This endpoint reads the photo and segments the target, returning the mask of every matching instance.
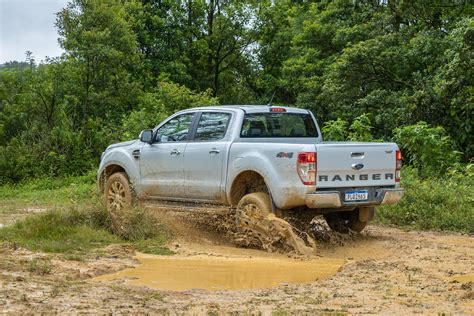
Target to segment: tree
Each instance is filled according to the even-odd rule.
[[[136,104],[136,97],[141,92],[142,57],[137,48],[136,36],[132,29],[130,21],[131,17],[127,12],[139,5],[134,2],[123,4],[114,0],[100,1],[74,0],[58,13],[57,26],[60,37],[59,42],[66,52],[64,57],[68,66],[68,70],[71,92],[76,97],[70,100],[70,107],[68,111],[73,118],[75,128],[84,128],[86,133],[89,118],[106,118],[112,123],[117,123],[120,119],[122,114],[134,108]]]

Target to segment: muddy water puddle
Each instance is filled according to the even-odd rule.
[[[304,261],[282,258],[233,258],[196,256],[184,257],[170,256],[170,257],[139,254],[135,257],[141,263],[138,267],[123,270],[113,274],[105,275],[95,278],[94,281],[103,281],[124,280],[128,284],[138,286],[145,286],[156,289],[176,291],[182,291],[194,289],[203,289],[212,291],[249,289],[256,288],[268,288],[287,283],[308,283],[329,277],[337,273],[344,263],[345,259],[338,259],[320,258]]]
[[[471,274],[458,275],[452,276],[450,279],[450,280],[455,281],[462,283],[466,283],[473,282],[474,284],[474,273],[469,273]]]

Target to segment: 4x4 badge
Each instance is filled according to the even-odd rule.
[[[277,153],[276,157],[281,158],[292,158],[293,156],[293,152],[280,152],[278,153]]]

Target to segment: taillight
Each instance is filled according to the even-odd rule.
[[[396,163],[395,178],[395,182],[400,182],[400,176],[401,176],[400,172],[402,164],[402,157],[401,152],[402,151],[398,150],[396,152]]]
[[[286,110],[285,108],[275,107],[270,107],[270,112],[282,113],[287,111]]]
[[[304,185],[316,185],[316,170],[317,156],[316,152],[302,152],[298,154],[297,167],[297,171],[300,178]]]

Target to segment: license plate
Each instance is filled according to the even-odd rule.
[[[368,200],[368,191],[366,190],[360,190],[358,191],[354,191],[346,192],[345,195],[345,201],[361,201]]]

